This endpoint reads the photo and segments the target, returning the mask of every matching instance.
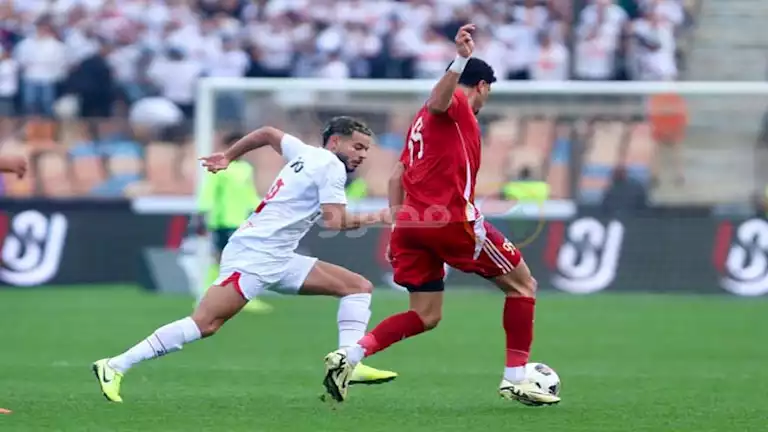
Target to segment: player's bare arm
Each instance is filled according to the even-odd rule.
[[[7,156],[0,156],[0,172],[7,173],[12,173],[16,174],[18,178],[23,178],[27,170],[28,166],[27,160],[23,156],[15,155],[9,155]]]
[[[333,230],[350,230],[372,225],[391,224],[391,219],[389,209],[371,213],[348,213],[344,204],[322,204],[321,207],[323,224],[327,228]]]
[[[475,25],[471,24],[466,24],[459,29],[455,39],[457,56],[449,68],[433,89],[427,105],[431,113],[445,113],[449,108],[461,75],[474,50],[474,43],[471,34],[475,29]]]
[[[403,205],[405,192],[402,183],[402,178],[405,169],[404,164],[398,161],[395,166],[388,182],[388,197],[390,213],[393,218],[398,208],[399,209]]]
[[[252,151],[265,146],[271,146],[277,153],[282,154],[281,142],[286,133],[273,127],[266,126],[257,129],[248,134],[236,142],[223,153],[215,153],[209,156],[200,158],[204,167],[213,173],[226,169],[231,161],[233,161]]]

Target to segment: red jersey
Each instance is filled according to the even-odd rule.
[[[477,175],[481,161],[481,136],[480,127],[466,95],[458,88],[454,93],[448,112],[437,114],[430,113],[426,105],[416,115],[408,133],[406,141],[400,160],[405,167],[402,181],[405,192],[404,209],[397,213],[397,221],[460,222],[476,220],[480,214],[474,205],[474,193]]]

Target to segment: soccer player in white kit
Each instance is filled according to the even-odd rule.
[[[295,252],[300,240],[318,220],[322,219],[326,228],[340,230],[353,229],[368,225],[392,223],[389,209],[369,214],[350,214],[346,212],[345,184],[348,172],[354,171],[364,160],[372,141],[372,132],[363,122],[347,117],[336,117],[329,121],[323,133],[323,148],[310,146],[297,138],[271,127],[262,127],[244,137],[224,152],[201,158],[204,167],[213,173],[226,169],[230,162],[255,149],[269,145],[287,161],[266,196],[253,213],[231,237],[222,254],[219,277],[205,295],[192,315],[159,328],[148,337],[120,355],[96,361],[92,367],[104,396],[111,402],[121,402],[120,385],[124,374],[137,363],[180,350],[184,345],[214,334],[252,299],[266,290],[289,294],[334,296],[340,298],[337,320],[340,347],[350,347],[364,336],[371,314],[370,310],[372,283],[362,276],[344,268]],[[351,381],[359,383],[387,382],[397,377],[395,373],[366,367]]]

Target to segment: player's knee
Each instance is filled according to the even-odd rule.
[[[534,277],[530,275],[525,276],[525,277],[514,280],[506,291],[507,295],[512,296],[535,297],[538,287],[538,283]]]
[[[373,290],[373,285],[371,281],[364,277],[361,276],[355,279],[357,280],[353,284],[352,288],[354,291],[354,293],[361,294],[371,294]]]
[[[442,319],[442,312],[439,310],[425,310],[421,311],[416,311],[421,319],[423,324],[426,331],[432,330],[436,328]]]
[[[357,275],[356,276],[346,281],[339,280],[337,283],[338,285],[335,290],[339,296],[343,296],[355,294],[370,294],[373,290],[373,284],[363,276]]]
[[[214,335],[224,324],[225,320],[221,319],[207,317],[199,315],[193,315],[192,318],[198,327],[202,338],[205,338]]]

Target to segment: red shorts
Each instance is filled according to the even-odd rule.
[[[521,253],[506,237],[487,221],[449,223],[441,227],[395,227],[391,235],[390,244],[391,263],[394,271],[394,282],[411,290],[444,279],[444,264],[467,273],[474,273],[486,278],[492,278],[513,271],[522,259]]]

